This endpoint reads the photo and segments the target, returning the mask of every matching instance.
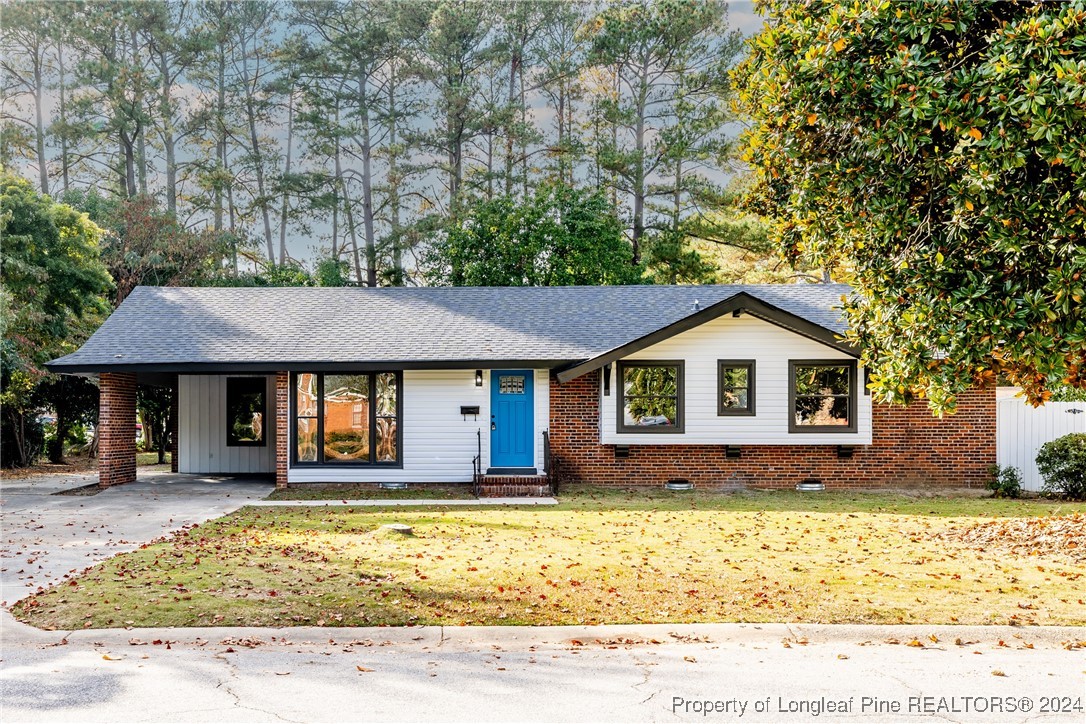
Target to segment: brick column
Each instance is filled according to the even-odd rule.
[[[136,481],[136,376],[131,373],[101,373],[99,384],[100,391],[99,432],[99,486],[103,488]]]
[[[276,408],[275,431],[276,488],[283,488],[287,487],[289,456],[290,424],[290,404],[289,383],[290,375],[286,372],[277,372],[276,377]]]
[[[171,389],[170,427],[169,432],[168,450],[170,455],[171,472],[175,473],[179,472],[179,461],[178,457],[179,439],[179,379],[175,379]]]

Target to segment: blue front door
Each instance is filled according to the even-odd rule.
[[[493,370],[491,376],[491,468],[530,468],[534,466],[534,414],[533,373],[529,370]]]

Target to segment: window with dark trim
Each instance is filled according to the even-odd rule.
[[[293,460],[296,465],[365,466],[371,465],[402,467],[402,375],[398,371],[349,374],[298,373],[293,376],[294,444]]]
[[[815,432],[855,432],[857,428],[856,363],[852,361],[830,360],[789,360],[789,431],[798,433]]]
[[[240,447],[249,446],[258,447],[266,445],[266,400],[267,380],[262,377],[227,377],[226,382],[226,430],[228,447]]]
[[[682,433],[684,429],[684,363],[680,361],[629,361],[617,363],[618,394],[617,399],[617,431],[631,433]]]
[[[755,360],[718,360],[718,416],[749,416],[755,414]]]

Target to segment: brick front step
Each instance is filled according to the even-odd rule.
[[[540,475],[532,476],[482,475],[477,482],[478,497],[546,497],[552,495],[551,488],[546,476]]]

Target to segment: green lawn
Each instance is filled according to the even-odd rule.
[[[566,624],[737,621],[1078,624],[1085,622],[1086,508],[1080,504],[859,493],[684,493],[608,491],[584,488],[564,491],[557,507],[388,509],[250,508],[180,533],[172,539],[110,560],[73,582],[15,604],[17,618],[44,628],[174,625]],[[406,537],[380,529],[392,521],[413,525],[415,536]]]
[[[137,466],[159,466],[157,452],[137,452]],[[166,453],[166,462],[162,465],[169,466],[170,462],[170,454]],[[163,468],[168,470],[168,467]]]

